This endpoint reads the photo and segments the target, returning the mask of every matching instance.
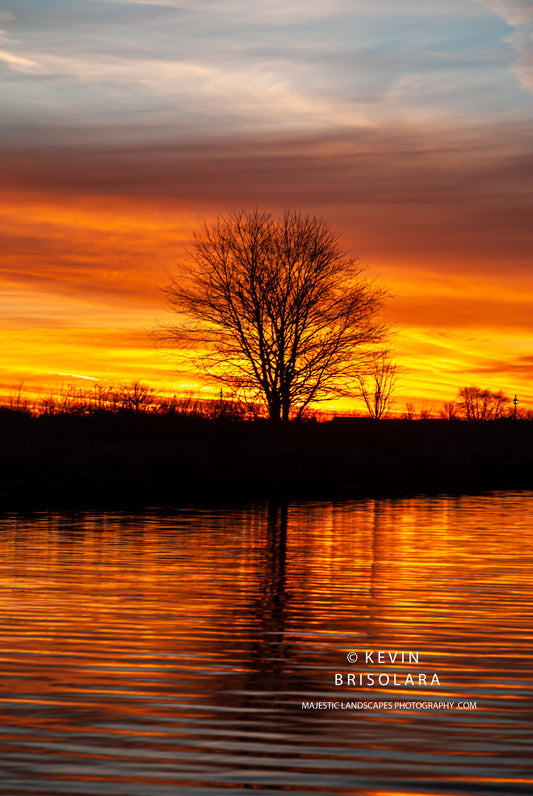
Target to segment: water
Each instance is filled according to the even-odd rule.
[[[533,641],[533,492],[510,492],[490,495],[297,504],[137,514],[11,515],[0,519],[1,678],[0,683],[0,795],[64,794],[146,796],[216,796],[252,790],[258,795],[279,792],[396,796],[440,794],[533,794],[533,674],[531,665]],[[389,674],[390,684],[369,686],[367,675]],[[417,684],[420,672],[439,679],[432,687]],[[398,655],[394,663],[376,661],[379,651]],[[355,674],[356,686],[346,686],[347,674]],[[358,653],[358,662],[348,663],[348,652]],[[410,673],[414,684],[402,685]]]

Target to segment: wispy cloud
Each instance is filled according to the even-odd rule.
[[[533,4],[532,0],[477,0],[482,6],[502,17],[513,30],[511,34],[505,37],[505,41],[510,44],[517,53],[517,57],[512,66],[512,70],[517,76],[524,88],[533,91]]]
[[[338,97],[314,93],[311,87],[304,89],[293,84],[288,76],[266,66],[251,67],[244,82],[242,72],[223,65],[216,66],[201,62],[104,56],[97,59],[88,57],[56,55],[36,52],[30,59],[0,51],[0,56],[14,69],[33,72],[58,79],[68,78],[81,83],[100,86],[100,97],[107,93],[111,96],[122,90],[127,92],[133,88],[142,96],[148,94],[152,103],[156,100],[175,103],[176,110],[186,108],[181,114],[184,122],[189,116],[218,118],[218,130],[234,126],[236,116],[244,127],[257,129],[266,127],[309,129],[341,125],[365,123],[366,117],[361,103],[352,102],[348,104]]]
[[[247,3],[242,0],[162,0],[154,3],[111,0],[97,3],[79,0],[74,4],[58,0],[44,11],[41,3],[27,0],[24,19],[9,28],[10,38],[0,41],[1,59],[8,70],[4,95],[13,119],[25,117],[28,137],[37,126],[31,116],[38,113],[39,141],[44,127],[49,131],[48,114],[55,119],[55,130],[64,129],[67,118],[75,116],[93,134],[98,127],[112,137],[123,121],[124,136],[154,128],[185,138],[192,131],[201,136],[215,125],[219,132],[236,136],[252,130],[300,131],[364,126],[375,127],[398,118],[466,117],[473,112],[500,115],[513,110],[519,90],[505,74],[505,53],[494,22],[481,5],[460,0],[415,2],[344,0],[275,0],[267,4]]]
[[[4,62],[7,66],[16,71],[28,72],[29,71],[38,71],[39,67],[38,63],[32,60],[20,56],[0,48],[0,61]]]
[[[478,0],[481,5],[499,15],[511,26],[525,26],[533,24],[533,2],[530,0]]]
[[[126,218],[134,206],[153,205],[174,216],[177,208],[211,208],[211,212],[256,204],[277,207],[285,205],[300,206],[334,216],[358,252],[370,261],[410,263],[418,267],[430,261],[433,269],[453,272],[468,265],[469,272],[499,272],[504,257],[515,274],[530,267],[530,218],[533,211],[533,195],[528,177],[533,161],[528,122],[507,122],[486,130],[484,125],[457,127],[413,124],[302,135],[254,135],[236,137],[212,137],[210,141],[146,142],[144,146],[97,144],[26,149],[4,148],[4,183],[12,198],[28,192],[55,199],[64,206],[85,196],[106,207]],[[37,248],[46,253],[52,241],[57,248],[71,226],[94,264],[104,237],[95,237],[94,226],[105,223],[99,216],[95,222],[63,213],[63,229],[42,227],[46,219],[31,224],[32,234],[42,231]],[[5,220],[4,250],[20,250],[21,240],[6,240],[29,212],[10,198],[15,220]],[[129,234],[122,234],[119,226],[101,233],[127,251]],[[91,280],[82,258],[67,270],[84,284]],[[135,250],[148,258],[152,235],[147,233],[141,243],[136,237]],[[158,231],[160,255],[164,243],[171,252],[170,220],[165,233]],[[69,248],[62,247],[61,263],[67,266]]]
[[[243,19],[264,19],[269,21],[298,20],[329,16],[349,7],[347,0],[269,0],[268,4],[246,2],[245,0],[193,0],[105,0],[105,2],[164,7],[181,11],[206,11],[212,13],[221,13]]]
[[[247,17],[274,19],[281,17],[299,19],[307,17],[326,17],[337,13],[348,12],[371,16],[408,16],[412,15],[445,16],[451,15],[476,16],[475,10],[463,0],[448,0],[445,6],[437,0],[406,0],[400,3],[396,0],[373,0],[372,4],[364,0],[272,0],[267,4],[249,3],[243,0],[104,0],[109,3],[120,3],[134,5],[152,5],[181,10],[221,10],[226,13]]]
[[[0,30],[0,45],[2,45],[0,49],[0,61],[7,65],[12,70],[25,72],[39,70],[39,64],[34,60],[12,51],[12,48],[17,46],[18,43],[5,36],[5,31]],[[10,49],[4,49],[3,45],[10,47]],[[4,12],[0,12],[0,19],[2,19],[1,14]]]

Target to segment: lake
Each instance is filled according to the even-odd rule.
[[[46,513],[3,515],[0,519],[1,549],[0,567],[1,649],[0,794],[64,794],[144,796],[220,796],[245,791],[401,796],[439,794],[533,794],[533,492],[502,492],[473,496],[445,496],[339,502],[275,503],[123,513]]]

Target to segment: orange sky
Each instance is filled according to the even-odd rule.
[[[168,316],[161,287],[183,253],[183,246],[201,218],[200,211],[171,202],[149,202],[122,197],[114,200],[111,215],[104,197],[43,197],[33,193],[4,196],[1,213],[7,229],[27,245],[8,254],[2,297],[2,335],[6,345],[1,370],[2,393],[23,382],[27,391],[39,388],[45,393],[62,383],[82,385],[91,381],[114,383],[140,378],[163,390],[208,390],[193,373],[176,372],[169,353],[157,348],[148,332]],[[397,407],[402,410],[406,401],[438,411],[441,403],[454,397],[460,385],[474,383],[519,394],[522,403],[533,406],[531,305],[533,297],[533,281],[526,272],[507,281],[493,274],[473,274],[467,262],[463,268],[441,270],[382,252],[362,258],[372,273],[392,292],[385,313],[394,325],[396,356],[404,370],[398,389]],[[374,242],[366,227],[364,241],[367,251]],[[208,218],[220,209],[216,204]],[[379,229],[370,231],[379,239]]]
[[[1,340],[0,395],[23,385],[46,393],[63,383],[147,381],[162,390],[208,390],[192,372],[176,371],[169,354],[156,348],[148,332],[168,317],[161,288],[184,255],[184,247],[199,222],[230,210],[259,206],[275,212],[291,207],[323,216],[340,234],[342,240],[392,294],[385,311],[396,330],[395,350],[404,371],[397,391],[398,411],[409,401],[435,412],[463,386],[473,384],[518,395],[521,406],[533,408],[533,313],[531,147],[532,80],[523,43],[533,22],[518,2],[451,2],[446,11],[434,0],[421,12],[416,4],[380,0],[371,10],[357,3],[273,3],[268,20],[254,7],[238,14],[234,3],[147,2],[79,0],[76,12],[59,0],[49,13],[61,15],[62,28],[43,27],[39,3],[29,0],[23,19],[11,1],[0,10],[0,75],[8,98],[0,142]]]

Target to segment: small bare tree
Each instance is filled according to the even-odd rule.
[[[398,366],[391,361],[388,351],[382,350],[374,353],[371,359],[367,370],[359,373],[357,378],[359,385],[360,394],[363,399],[370,416],[375,419],[381,419],[389,412],[393,402],[393,392],[399,376]]]
[[[450,420],[450,421],[458,419],[457,408],[456,403],[452,401],[450,402],[446,402],[444,403],[440,412],[440,417],[443,419]]]
[[[20,382],[15,393],[10,395],[7,401],[7,406],[12,409],[20,412],[31,413],[31,408],[30,401],[24,397],[24,383]]]
[[[353,394],[353,384],[372,346],[383,340],[386,329],[377,315],[385,294],[363,277],[363,268],[341,248],[336,234],[321,219],[288,211],[279,219],[261,210],[238,212],[221,217],[212,225],[205,224],[194,239],[191,251],[192,265],[170,281],[166,291],[171,307],[178,315],[178,321],[166,327],[166,340],[183,352],[188,348],[195,352],[195,364],[202,366],[205,373],[228,385],[236,393],[262,397],[272,421],[302,416],[310,403],[340,395]]]
[[[153,403],[156,390],[148,385],[139,381],[134,381],[128,384],[121,384],[118,388],[118,400],[121,409],[137,412],[145,412],[149,411]]]

